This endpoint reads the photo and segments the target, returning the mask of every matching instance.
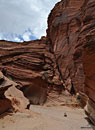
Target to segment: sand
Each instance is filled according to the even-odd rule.
[[[86,118],[87,118],[85,114],[83,109],[77,108],[68,107],[64,106],[53,106],[49,107],[45,106],[39,106],[31,105],[29,110],[31,113],[30,115],[30,113],[26,111],[21,113],[21,112],[14,113],[11,115],[4,116],[4,117],[0,119],[0,130],[84,130],[93,130],[92,126],[89,124]],[[67,115],[67,117],[64,117],[64,113],[68,114]]]

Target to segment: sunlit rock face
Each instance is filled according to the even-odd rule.
[[[50,41],[51,41],[51,45],[53,49],[56,60],[60,70],[62,80],[63,80],[65,85],[68,90],[70,90],[73,84],[73,86],[76,92],[84,92],[88,95],[89,99],[86,111],[87,111],[88,115],[93,119],[95,123],[95,74],[95,63],[94,65],[95,57],[95,0],[61,0],[61,2],[57,3],[53,10],[51,12],[48,19],[48,23],[47,36]]]

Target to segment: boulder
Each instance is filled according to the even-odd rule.
[[[24,97],[26,96],[24,96],[22,91],[18,90],[15,86],[13,86],[9,88],[8,89],[5,93],[6,98],[10,100],[11,102],[11,104],[15,111],[19,110],[17,111],[19,111],[23,109],[23,110],[26,109],[29,104],[29,102],[27,98]]]

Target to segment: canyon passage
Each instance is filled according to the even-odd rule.
[[[40,37],[42,39],[21,43],[17,42],[13,42],[1,40],[0,43],[0,130],[7,130],[11,129],[16,130],[54,130],[68,130],[72,129],[74,130],[89,129],[94,130],[95,120],[95,0],[60,0],[51,11],[48,17],[48,27],[46,31],[48,35]]]

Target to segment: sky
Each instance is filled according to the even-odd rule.
[[[51,9],[54,7],[55,3],[59,2],[61,0],[0,0],[0,40],[5,40],[19,42],[28,41],[38,39],[40,39],[41,36],[45,36],[46,34],[47,22],[47,18],[49,14]]]

